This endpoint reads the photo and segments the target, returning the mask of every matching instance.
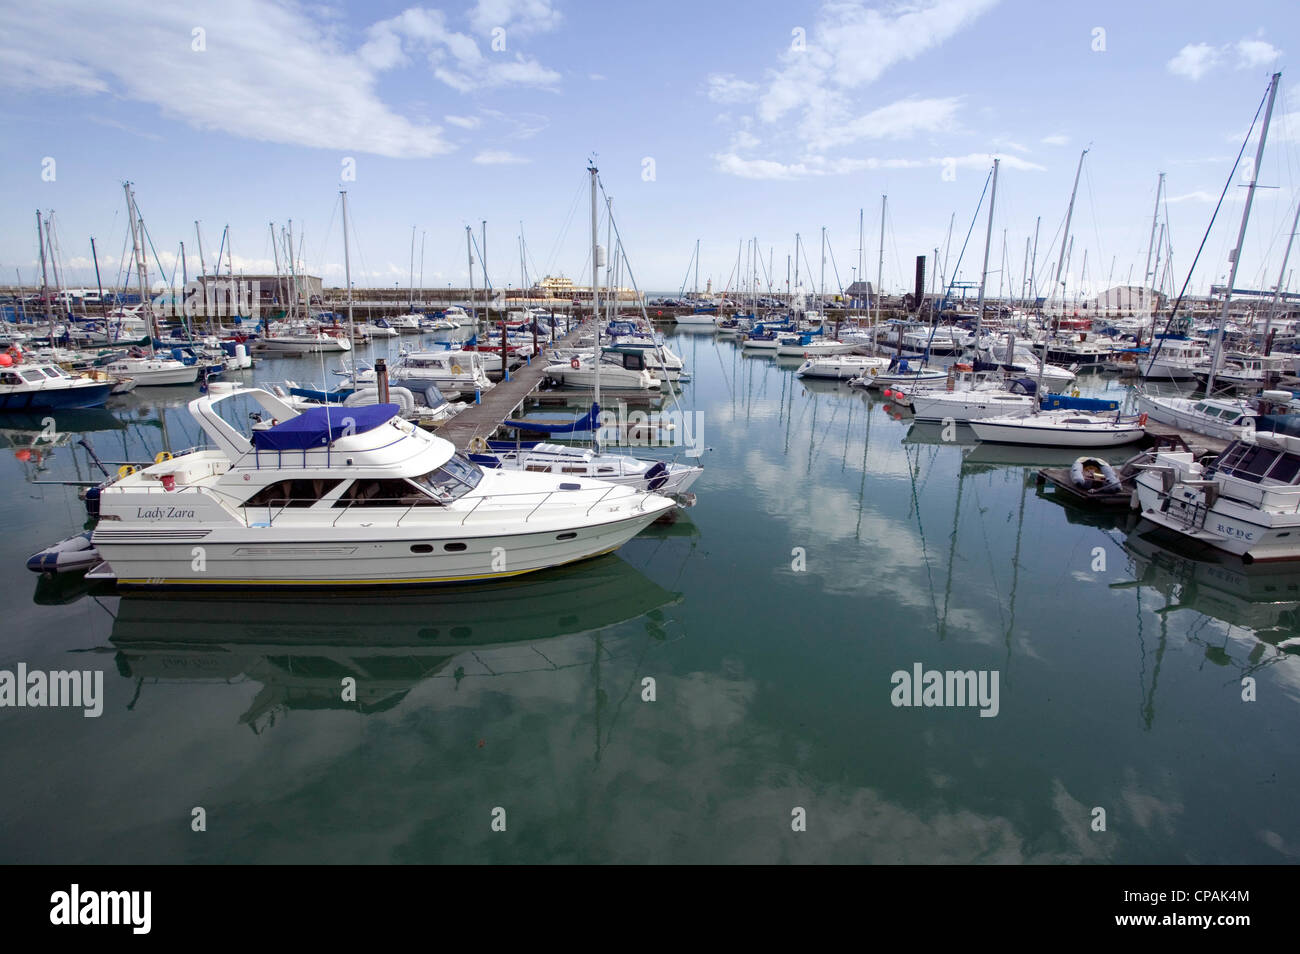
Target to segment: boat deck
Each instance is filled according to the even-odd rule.
[[[525,400],[538,389],[544,376],[544,369],[550,362],[549,351],[554,348],[574,346],[584,325],[578,325],[565,335],[556,339],[553,344],[547,345],[527,363],[510,372],[510,381],[502,381],[482,394],[480,403],[471,405],[463,411],[436,427],[436,434],[454,443],[458,450],[467,450],[471,441],[478,437],[488,439],[495,433],[504,419],[519,413]]]
[[[1149,420],[1145,427],[1150,444],[1161,442],[1166,443],[1174,443],[1180,440],[1188,447],[1202,450],[1207,453],[1220,454],[1228,447],[1228,441],[1189,430],[1181,430],[1165,423]]]

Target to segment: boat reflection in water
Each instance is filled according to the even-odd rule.
[[[1113,589],[1142,588],[1156,591],[1165,601],[1162,616],[1187,609],[1227,624],[1230,632],[1224,641],[1207,646],[1207,657],[1220,664],[1253,668],[1282,658],[1283,653],[1300,653],[1300,576],[1293,568],[1264,564],[1245,565],[1239,558],[1207,548],[1200,551],[1189,549],[1174,535],[1150,526],[1127,536],[1122,546],[1135,562],[1135,580],[1111,585]],[[1252,634],[1259,642],[1249,641],[1247,659],[1239,660],[1229,650],[1229,637]]]
[[[373,713],[395,708],[418,683],[440,675],[453,680],[594,664],[630,641],[669,639],[663,608],[680,601],[680,595],[665,589],[613,554],[577,565],[542,572],[492,587],[448,586],[434,594],[403,591],[349,595],[338,599],[289,595],[237,604],[200,597],[122,596],[111,636],[120,674],[139,681],[134,705],[148,682],[232,682],[244,677],[264,685],[240,720],[259,732],[273,724],[278,711],[333,709]],[[606,635],[599,630],[643,618],[644,627]],[[355,700],[343,700],[342,679],[355,678]]]

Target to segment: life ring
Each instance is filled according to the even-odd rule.
[[[1071,392],[1071,397],[1076,398],[1080,398],[1080,392],[1078,388],[1074,388]]]
[[[457,364],[453,364],[450,369],[450,370],[453,375],[460,376],[463,372],[461,366]]]
[[[969,372],[973,370],[972,365],[964,363],[959,363],[954,365],[955,370],[959,372]]]
[[[575,370],[579,370],[581,362],[579,358],[575,356],[571,360],[571,367]]]
[[[485,453],[488,449],[488,445],[486,440],[481,436],[476,436],[469,441],[468,448],[472,453]]]
[[[118,478],[124,478],[137,472],[137,467],[130,465],[122,465],[118,470]]]
[[[1139,427],[1145,427],[1147,423],[1148,419],[1148,414],[1144,412],[1139,415],[1138,421]]]
[[[167,451],[161,451],[154,457],[154,463],[159,464],[165,461],[173,459],[173,455]]]

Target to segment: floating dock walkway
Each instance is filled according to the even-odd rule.
[[[465,451],[477,436],[487,440],[496,432],[502,421],[520,413],[525,400],[538,389],[544,376],[544,368],[552,362],[548,354],[551,349],[575,345],[583,325],[579,324],[565,335],[548,344],[526,364],[521,365],[510,372],[508,381],[503,380],[481,395],[480,403],[473,404],[434,430],[438,435],[453,442],[458,450]]]

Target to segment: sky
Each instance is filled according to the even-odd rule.
[[[272,229],[292,223],[306,271],[341,286],[345,267],[338,192],[348,191],[352,277],[357,286],[408,285],[415,229],[415,272],[430,287],[467,284],[466,227],[487,222],[487,266],[493,287],[520,286],[520,231],[527,247],[529,278],[561,273],[581,282],[589,267],[590,211],[586,168],[593,155],[639,288],[672,292],[695,281],[687,266],[700,240],[700,283],[733,284],[745,243],[755,239],[774,288],[783,287],[797,232],[816,289],[823,227],[828,237],[827,289],[849,284],[859,264],[873,281],[880,262],[881,196],[887,195],[883,276],[887,293],[911,288],[915,256],[940,250],[948,280],[979,281],[988,205],[979,206],[994,157],[1000,160],[989,262],[989,295],[1024,287],[1026,250],[1041,216],[1035,274],[1040,295],[1053,283],[1063,222],[1080,151],[1087,148],[1071,229],[1066,289],[1072,294],[1140,281],[1148,257],[1158,173],[1164,172],[1172,286],[1181,288],[1225,184],[1232,180],[1191,280],[1194,293],[1226,278],[1251,172],[1234,164],[1275,71],[1283,72],[1236,285],[1262,289],[1276,284],[1300,189],[1300,79],[1287,68],[1300,28],[1300,4],[1195,0],[1062,4],[1028,0],[948,0],[708,3],[590,3],[577,0],[475,0],[434,6],[397,3],[178,2],[47,0],[0,8],[0,283],[35,282],[40,272],[35,210],[53,211],[60,263],[69,284],[95,283],[89,239],[94,236],[105,284],[118,282],[127,232],[122,182],[130,180],[162,269],[170,279],[184,241],[188,274],[198,272],[197,219],[209,269],[228,225],[235,272],[273,271]]]

